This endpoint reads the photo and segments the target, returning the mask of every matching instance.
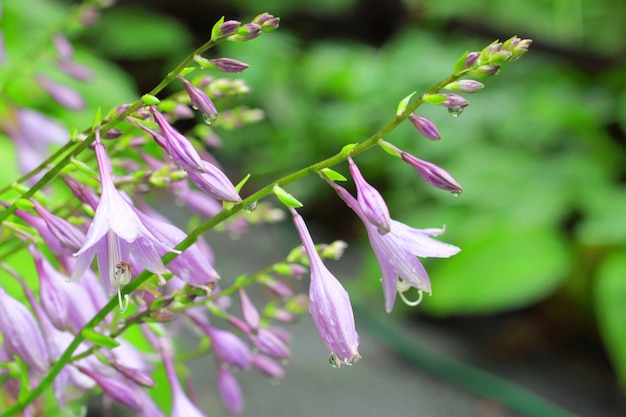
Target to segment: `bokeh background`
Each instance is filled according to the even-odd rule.
[[[186,54],[209,38],[212,25],[220,16],[245,21],[264,11],[281,17],[281,29],[246,44],[221,44],[211,57],[228,56],[251,64],[242,75],[253,91],[238,102],[217,102],[218,108],[244,106],[263,109],[267,117],[262,122],[236,129],[218,121],[214,130],[224,144],[214,154],[236,178],[253,173],[247,189],[253,190],[283,175],[336,153],[342,146],[365,139],[391,119],[399,100],[413,91],[421,92],[445,77],[461,54],[516,35],[534,40],[531,51],[519,61],[503,67],[501,74],[484,80],[486,89],[468,97],[471,104],[459,118],[451,118],[443,108],[422,106],[418,112],[436,123],[443,137],[439,142],[428,142],[407,122],[385,139],[403,149],[446,168],[465,188],[459,198],[429,186],[409,167],[375,149],[356,159],[366,178],[384,194],[394,218],[418,228],[447,226],[441,239],[461,247],[463,252],[448,260],[425,260],[433,285],[433,294],[415,309],[397,304],[392,316],[381,318],[383,307],[378,268],[358,220],[319,178],[307,178],[287,189],[305,204],[302,211],[318,241],[341,239],[351,244],[347,257],[329,267],[344,279],[353,296],[363,340],[363,361],[348,369],[331,369],[308,318],[293,329],[297,336],[288,379],[276,387],[257,377],[242,378],[250,416],[390,415],[461,416],[558,415],[557,408],[545,408],[542,398],[575,415],[617,416],[626,414],[626,194],[626,3],[611,0],[441,1],[410,0],[216,1],[122,0],[103,12],[95,26],[76,36],[79,59],[95,68],[99,76],[95,86],[77,86],[87,95],[90,106],[108,108],[148,91]],[[237,241],[224,234],[210,235],[222,276],[232,278],[282,256],[298,242],[289,224],[254,229]],[[8,44],[26,24],[33,28],[23,45],[35,44],[39,31],[72,4],[49,0],[6,1],[2,24]],[[207,392],[198,395],[207,405],[217,400],[210,363],[193,365]],[[92,113],[86,111],[82,120],[68,114],[71,125],[88,124]],[[227,415],[219,409],[210,411],[212,416]]]

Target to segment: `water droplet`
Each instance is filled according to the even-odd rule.
[[[243,208],[245,212],[250,213],[251,213],[255,210],[257,206],[257,202],[253,202],[247,205]]]
[[[338,359],[336,355],[337,354],[331,353],[329,357],[329,362],[332,367],[337,368],[341,366],[341,362]]]
[[[451,191],[451,194],[455,197],[459,197],[461,195],[462,191],[463,190],[455,190]]]
[[[448,108],[448,111],[451,116],[456,118],[456,117],[460,116],[463,111],[463,108],[461,107],[457,108]]]
[[[191,107],[193,110],[197,111],[198,109],[198,107],[196,105],[192,104]]]
[[[210,125],[213,122],[217,119],[217,115],[209,115],[205,113],[202,116],[205,123]]]

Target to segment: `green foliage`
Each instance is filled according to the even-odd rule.
[[[142,59],[163,58],[174,54],[183,53],[190,48],[191,40],[190,34],[179,22],[172,18],[151,12],[145,9],[137,9],[125,7],[115,7],[104,12],[98,25],[86,34],[87,40],[95,46],[99,52],[112,59]]]
[[[624,317],[626,317],[626,281],[625,277],[626,265],[626,251],[622,250],[613,253],[604,260],[600,266],[595,284],[594,293],[595,310],[599,321],[599,327],[618,374],[619,380],[623,387],[626,387],[626,327],[624,323]]]

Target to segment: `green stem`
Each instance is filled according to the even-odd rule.
[[[347,156],[341,152],[329,158],[281,178],[266,186],[229,209],[225,209],[193,230],[184,240],[177,245],[176,249],[182,252],[191,246],[203,234],[234,215],[245,207],[271,194],[274,183],[282,186],[293,182],[303,177],[338,164],[344,161]],[[423,103],[423,96],[430,94],[434,94],[451,82],[460,78],[465,74],[459,73],[448,77],[427,91],[408,106],[405,111],[393,118],[388,124],[361,143],[352,148],[350,154],[354,156],[376,146],[378,140],[382,138],[396,127]],[[52,385],[53,380],[66,364],[72,360],[73,353],[84,339],[82,333],[78,333],[72,342],[37,387],[25,398],[3,412],[0,417],[7,417],[21,411]],[[30,197],[32,190],[40,188],[56,175],[63,163],[67,164],[71,157],[89,146],[93,139],[92,135],[83,142],[50,171],[28,192],[24,194],[24,198]],[[163,89],[185,67],[190,63],[194,56],[213,46],[215,42],[209,41],[195,51],[173,71],[156,87],[149,94],[154,95]],[[118,304],[117,298],[113,297],[92,320],[86,324],[84,328],[92,328],[99,324]],[[122,290],[126,294],[130,294],[138,288],[154,274],[145,270],[139,274]],[[103,126],[102,131],[108,130],[141,105],[141,99],[131,105],[124,113]],[[176,258],[177,254],[169,252],[162,258],[164,265]],[[7,217],[10,208],[16,209],[14,205],[0,214],[0,221]]]
[[[39,190],[51,181],[64,167],[70,163],[72,159],[88,147],[95,139],[93,132],[90,132],[87,137],[67,154],[36,183],[26,192],[21,197],[27,199],[31,197]],[[208,41],[193,52],[172,71],[155,87],[147,94],[156,95],[175,79],[178,74],[193,61],[194,55],[200,55],[204,52],[222,41],[222,39]],[[122,113],[113,118],[102,126],[100,132],[104,134],[121,122],[129,115],[140,107],[143,103],[142,99],[139,99],[134,102]],[[15,204],[13,204],[0,213],[0,223],[16,210]],[[62,152],[57,151],[49,160],[56,158]],[[40,171],[48,165],[42,163],[37,169]],[[61,149],[69,149],[71,142]]]

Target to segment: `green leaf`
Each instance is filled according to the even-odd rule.
[[[595,282],[594,297],[595,309],[598,321],[599,329],[614,366],[621,385],[626,389],[626,327],[624,319],[626,318],[626,281],[625,277],[626,267],[626,251],[623,250],[612,254],[605,259],[599,268]]]
[[[282,203],[288,207],[297,208],[304,205],[299,201],[292,195],[282,188],[276,184],[273,187],[273,192]]]
[[[460,253],[450,258],[435,261],[437,268],[428,268],[432,284],[432,297],[426,297],[423,303],[425,309],[434,315],[446,315],[462,313],[489,313],[509,310],[525,306],[544,298],[558,287],[565,276],[569,267],[570,255],[556,233],[540,222],[533,227],[513,223],[491,222],[487,229],[475,236],[472,244],[464,245],[454,242],[463,249]]]
[[[84,337],[91,342],[97,345],[105,348],[110,349],[120,346],[120,343],[113,338],[109,336],[100,333],[96,331],[92,328],[84,328],[81,332]]]
[[[156,96],[148,94],[144,94],[142,97],[142,100],[145,104],[150,105],[155,105],[159,103],[160,101]]]
[[[325,168],[320,171],[324,174],[324,175],[332,181],[334,182],[339,181],[345,181],[347,180],[345,176],[334,170],[329,168]]]

